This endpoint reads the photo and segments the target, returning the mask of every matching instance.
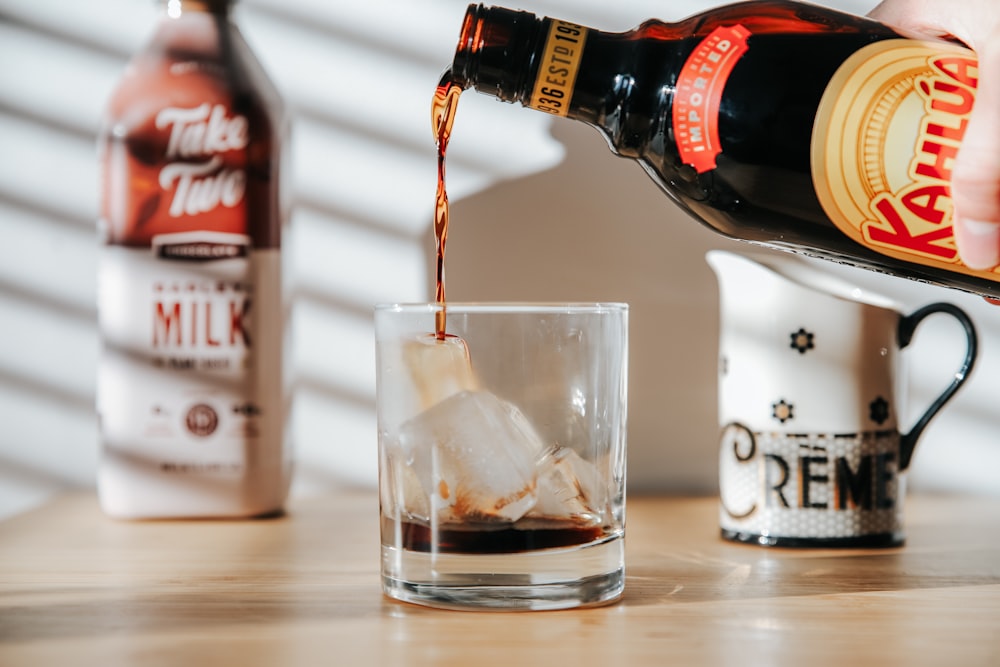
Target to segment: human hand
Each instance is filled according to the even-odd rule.
[[[990,0],[884,0],[868,16],[893,27],[907,37],[956,39],[973,49],[979,58],[979,78],[976,100],[961,147],[953,165],[952,178],[952,200],[954,208],[954,230],[960,258],[968,267],[976,269],[991,269],[1000,264],[1000,1]]]

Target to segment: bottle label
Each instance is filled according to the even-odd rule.
[[[715,28],[695,49],[688,57],[678,77],[673,105],[672,117],[675,140],[683,163],[691,166],[700,174],[716,168],[716,157],[721,151],[718,127],[718,115],[723,89],[735,65],[748,48],[747,40],[751,33],[741,25]]]
[[[221,155],[229,151],[242,151],[248,146],[248,123],[246,117],[239,115],[229,116],[224,105],[205,103],[192,108],[167,107],[156,114],[155,123],[156,129],[169,131],[166,155],[167,162],[159,173],[159,185],[170,197],[169,216],[173,218],[211,212],[221,206],[232,208],[242,203],[246,188],[246,174],[244,169],[224,165]]]
[[[208,232],[187,232],[154,236],[152,249],[109,245],[100,248],[98,276],[99,325],[103,343],[98,375],[98,407],[102,437],[110,454],[142,462],[150,472],[174,477],[187,475],[242,476],[254,468],[280,465],[280,441],[284,424],[281,380],[280,253],[279,249],[250,249],[248,236]]]
[[[552,18],[544,52],[531,97],[526,107],[563,117],[568,114],[573,91],[586,40],[587,28]]]
[[[285,425],[282,364],[282,308],[281,251],[270,238],[262,239],[254,216],[266,217],[271,184],[247,180],[254,154],[268,146],[252,138],[247,116],[231,110],[226,103],[206,103],[191,105],[175,104],[152,110],[147,121],[132,120],[132,133],[123,141],[112,141],[107,149],[104,178],[107,182],[101,227],[115,233],[98,251],[98,323],[102,344],[96,396],[105,463],[146,483],[170,486],[170,481],[198,477],[231,480],[236,490],[219,498],[239,499],[239,482],[263,471],[279,469],[286,454],[281,445]]]
[[[977,59],[972,51],[956,45],[895,39],[870,44],[849,57],[835,73],[822,98],[813,131],[811,151],[813,182],[823,210],[844,234],[861,244],[883,254],[901,260],[1000,281],[1000,274],[990,270],[974,270],[960,263],[952,229],[951,170],[975,100],[978,72]]]

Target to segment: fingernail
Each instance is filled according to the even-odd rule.
[[[955,226],[956,240],[960,256],[964,264],[973,269],[991,269],[1000,264],[1000,224],[966,219]]]

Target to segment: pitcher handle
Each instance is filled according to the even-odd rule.
[[[956,373],[952,382],[945,390],[931,405],[915,424],[907,434],[901,436],[899,470],[904,472],[909,466],[916,443],[930,421],[953,396],[967,379],[973,368],[977,357],[978,342],[977,333],[972,321],[963,310],[951,303],[940,302],[927,305],[900,319],[898,330],[898,341],[901,349],[909,345],[917,327],[927,316],[940,312],[953,316],[964,328],[967,340],[967,351],[962,365]]]

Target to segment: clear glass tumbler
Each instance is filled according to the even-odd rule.
[[[559,609],[608,603],[621,597],[624,585],[625,460],[626,448],[628,306],[620,303],[516,304],[447,304],[442,334],[442,307],[436,304],[377,305],[375,313],[383,590],[392,598],[436,607],[502,609]]]

